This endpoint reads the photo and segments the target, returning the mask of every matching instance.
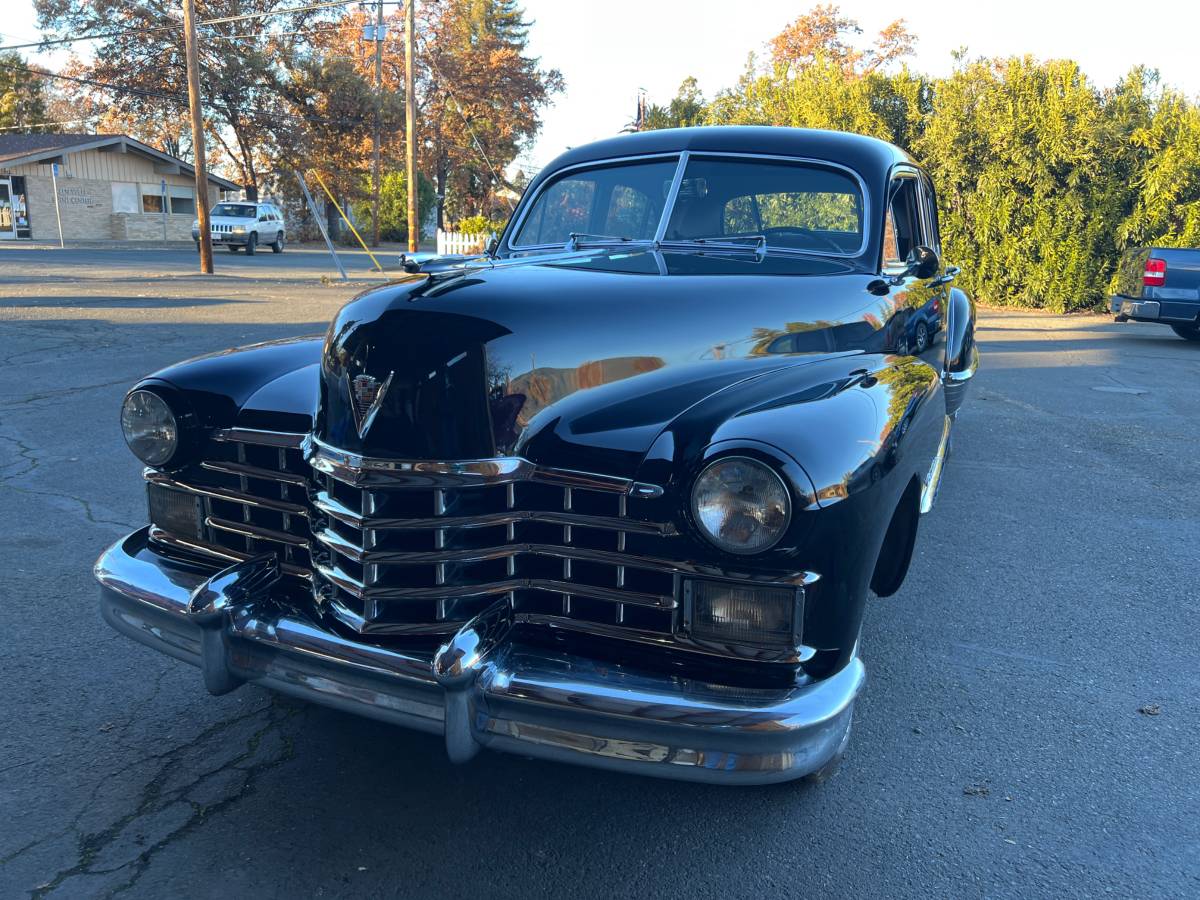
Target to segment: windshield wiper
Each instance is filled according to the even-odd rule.
[[[603,246],[611,244],[649,244],[649,241],[633,239],[629,237],[610,235],[572,232],[563,246],[564,251],[572,252],[586,246]]]
[[[656,249],[692,251],[745,252],[752,252],[759,261],[766,255],[767,241],[765,235],[748,235],[732,237],[695,238],[655,241]]]

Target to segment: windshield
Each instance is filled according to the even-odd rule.
[[[219,216],[239,218],[254,218],[257,214],[255,205],[246,204],[225,203],[219,203],[212,209],[212,216]]]
[[[537,195],[512,244],[516,246],[562,245],[574,234],[634,240],[650,240],[654,238],[678,163],[677,158],[628,163],[574,172],[552,182]]]
[[[514,247],[562,246],[570,241],[654,241],[665,213],[667,221],[662,237],[663,242],[702,242],[752,246],[756,242],[769,248],[835,255],[855,254],[862,248],[865,225],[864,200],[858,181],[847,173],[815,164],[748,158],[691,156],[687,162],[673,205],[666,209],[678,165],[677,158],[631,162],[573,171],[549,183],[534,199],[510,245]]]

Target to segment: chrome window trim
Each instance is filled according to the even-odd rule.
[[[916,190],[919,194],[921,188],[919,170],[906,164],[900,164],[893,167],[888,177],[886,195],[889,199],[884,208],[884,217],[883,228],[886,228],[886,216],[890,214],[891,206],[890,200],[893,183],[899,180],[914,180],[917,184]],[[899,265],[887,266],[883,258],[884,247],[881,239],[877,267],[880,274],[893,276],[906,274],[907,265],[903,260]],[[919,201],[917,212],[922,229],[926,229],[923,205]]]
[[[859,246],[855,251],[839,253],[772,247],[768,245],[768,249],[788,251],[829,258],[858,258],[865,252],[869,244],[872,215],[871,199],[865,180],[858,171],[842,163],[812,157],[732,151],[692,150],[612,157],[582,162],[564,167],[546,178],[532,195],[522,202],[518,216],[504,234],[504,249],[511,253],[562,248],[561,244],[516,245],[511,242],[519,232],[531,209],[543,191],[563,174],[583,169],[600,168],[622,163],[677,157],[677,167],[653,241],[662,241],[689,160],[695,158],[722,158],[763,160],[808,165],[841,171],[851,177],[859,188],[863,203],[863,231]],[[629,241],[633,244],[646,242]]]

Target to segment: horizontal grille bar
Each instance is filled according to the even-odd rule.
[[[212,435],[212,439],[221,442],[243,443],[288,448],[300,448],[305,442],[308,436],[302,433],[284,432],[245,428],[229,428],[216,430]]]
[[[151,541],[178,549],[213,557],[231,562],[238,562],[253,558],[256,554],[189,538],[183,538],[152,526],[148,535]],[[308,568],[281,562],[281,570],[286,574],[308,580],[312,579],[312,572]]]
[[[201,463],[201,468],[211,471],[234,475],[275,481],[302,486],[310,485],[310,480],[301,475],[285,471],[268,469],[243,463],[205,461]]]
[[[636,492],[641,496],[656,496],[662,492],[654,486],[641,484],[625,478],[540,466],[522,457],[505,457],[485,460],[441,461],[371,459],[331,447],[314,438],[308,461],[315,470],[350,485],[375,489],[498,484],[531,481],[561,486],[620,493]]]
[[[406,588],[367,586],[335,565],[317,564],[316,570],[336,586],[356,597],[375,601],[460,599],[504,594],[523,589],[538,589],[566,595],[574,595],[642,607],[664,610],[672,610],[677,606],[674,596],[651,594],[553,579],[516,578],[475,585],[451,585],[428,588]]]
[[[307,548],[310,542],[306,539],[297,535],[244,522],[236,522],[215,517],[209,516],[204,521],[209,527],[222,531],[250,538],[265,540]]]
[[[352,510],[323,491],[318,491],[313,498],[313,506],[332,517],[359,529],[426,531],[440,529],[485,527],[512,524],[524,521],[536,521],[567,526],[575,525],[619,531],[661,535],[674,535],[677,531],[672,523],[656,523],[624,518],[595,516],[553,511],[523,510],[461,517],[437,516],[418,518],[389,518],[363,515]]]
[[[150,482],[196,495],[218,499],[307,518],[309,511],[305,506],[271,498],[267,498],[226,488],[187,484],[152,470],[146,470],[145,479]]]
[[[483,548],[442,550],[415,552],[367,550],[332,531],[325,529],[315,529],[313,535],[314,539],[330,549],[360,563],[408,565],[434,564],[440,562],[473,562],[505,558],[527,554],[595,561],[612,565],[674,573],[702,575],[724,575],[709,567],[651,557],[635,556],[620,552],[600,550],[572,545],[554,545],[531,543],[515,543]],[[777,584],[790,584],[801,586],[812,583],[817,577],[805,571],[747,578]]]

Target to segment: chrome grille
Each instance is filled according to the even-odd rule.
[[[638,498],[629,496],[633,484],[622,479],[535,468],[522,461],[489,461],[478,464],[399,464],[376,472],[342,464],[319,449],[311,461],[318,473],[313,524],[315,581],[336,616],[359,631],[382,633],[443,633],[452,631],[500,596],[509,596],[519,619],[567,625],[591,623],[613,629],[670,635],[675,625],[679,572],[661,553],[669,544],[675,528],[637,515]]]
[[[145,476],[151,485],[192,495],[199,505],[198,533],[186,535],[152,528],[151,537],[158,542],[231,560],[245,559],[266,552],[277,552],[286,573],[306,579],[311,577],[309,510],[308,497],[311,471],[302,454],[303,435],[232,429],[215,433],[202,462],[170,477],[148,469]]]

